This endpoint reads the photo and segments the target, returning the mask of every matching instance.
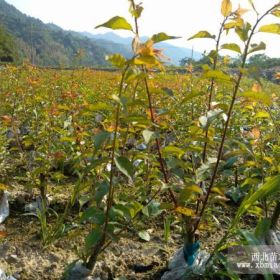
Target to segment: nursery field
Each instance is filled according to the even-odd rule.
[[[153,280],[214,279],[278,279],[280,272],[280,235],[279,226],[280,204],[280,98],[279,73],[275,73],[275,84],[263,79],[256,68],[248,67],[247,61],[251,54],[265,50],[265,42],[253,43],[255,33],[270,33],[280,36],[279,23],[262,25],[261,21],[268,16],[280,17],[280,3],[276,4],[263,14],[256,11],[253,1],[249,1],[257,22],[249,23],[242,16],[249,11],[241,8],[234,11],[230,0],[222,0],[221,13],[224,19],[216,36],[202,30],[189,39],[215,40],[216,48],[209,53],[205,64],[198,68],[189,60],[180,73],[163,63],[164,57],[155,44],[177,38],[163,33],[156,34],[145,42],[140,42],[138,21],[143,10],[142,5],[130,0],[130,13],[134,20],[133,26],[124,18],[117,16],[96,27],[130,30],[133,35],[133,57],[126,58],[119,54],[108,55],[107,61],[111,63],[115,71],[105,71],[82,68],[67,70],[42,68],[26,63],[19,65],[2,65],[0,72],[0,279],[9,280],[17,279],[116,280],[149,279]],[[237,67],[230,66],[231,57],[219,55],[222,49],[238,53]],[[235,32],[240,42],[222,44],[222,39],[231,32]],[[254,259],[247,260],[242,253],[249,244]],[[272,267],[258,268],[266,260]],[[270,259],[259,257],[269,253]]]
[[[160,279],[169,258],[184,242],[185,222],[196,216],[196,210],[206,191],[216,160],[227,111],[232,85],[227,81],[215,86],[215,101],[205,117],[209,78],[201,78],[201,73],[177,74],[149,73],[149,90],[152,98],[154,122],[152,124],[144,83],[133,83],[125,85],[125,91],[120,100],[117,96],[121,73],[100,72],[87,69],[68,71],[39,69],[29,65],[19,67],[7,67],[1,71],[1,189],[10,192],[10,216],[1,231],[1,263],[6,271],[20,275],[20,279],[59,279],[67,265],[80,258],[86,261],[94,244],[98,240],[105,217],[106,202],[110,186],[110,175],[113,169],[114,197],[110,210],[108,240],[99,257],[95,276],[105,280],[124,276],[128,279]],[[211,192],[210,203],[200,224],[198,233],[202,248],[212,252],[217,242],[227,231],[244,196],[249,192],[253,193],[262,184],[279,173],[279,86],[262,80],[262,87],[252,80],[245,79],[238,97],[232,122],[227,135],[216,182]],[[246,242],[241,236],[253,235],[256,224],[272,214],[279,197],[271,196],[255,202],[239,225],[234,237],[235,242]],[[115,108],[120,104],[119,120],[116,140],[114,144],[115,118]],[[113,168],[111,168],[112,146],[116,145]],[[177,206],[173,205],[168,190],[172,190]],[[203,160],[204,143],[207,143],[207,159]],[[163,162],[168,182],[161,171],[161,161]],[[207,142],[204,136],[208,130]],[[157,142],[161,155],[159,159]]]

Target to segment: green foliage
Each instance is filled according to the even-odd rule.
[[[163,33],[160,33],[153,35],[151,39],[154,43],[158,43],[164,41],[172,39],[177,39],[181,37],[170,36],[165,33],[161,32]]]
[[[280,176],[276,176],[264,184],[253,193],[248,194],[248,196],[244,199],[237,212],[235,217],[232,222],[230,229],[235,229],[235,228],[241,217],[249,208],[253,206],[253,204],[260,200],[272,195],[276,194],[279,190],[280,182]]]
[[[115,30],[119,30],[120,29],[133,31],[132,26],[127,22],[125,18],[117,16],[115,17],[114,17],[108,21],[102,24],[95,27],[96,28],[104,27],[107,28]]]
[[[133,175],[134,171],[133,170],[133,166],[131,162],[125,157],[117,157],[115,160],[117,168],[125,175],[132,180]]]
[[[151,140],[155,134],[153,131],[148,130],[144,130],[143,133],[142,133],[146,144],[148,144]]]
[[[280,24],[267,24],[269,25],[264,25],[259,28],[259,32],[272,33],[276,34],[280,34]]]
[[[280,66],[280,60],[274,59],[269,58],[267,55],[263,54],[257,54],[255,55],[250,57],[248,63],[251,66],[262,68],[269,68],[274,66],[278,64],[273,64],[278,62]]]
[[[106,59],[108,61],[113,65],[119,68],[123,68],[125,66],[126,62],[126,60],[122,55],[118,54],[114,54],[114,55],[107,56]]]
[[[251,45],[251,49],[249,50],[249,54],[259,51],[265,50],[266,48],[266,44],[263,42],[258,43],[260,44],[253,44]]]
[[[34,64],[42,66],[71,67],[79,65],[90,66],[102,66],[107,65],[105,58],[105,55],[109,53],[101,44],[97,43],[86,37],[74,32],[65,31],[57,26],[44,24],[39,20],[26,16],[4,1],[0,1],[0,25],[2,25],[9,34],[8,38],[10,42],[8,48],[13,53],[12,57],[14,57],[14,47],[9,47],[16,45],[17,49],[15,58],[16,62],[28,61]],[[83,55],[79,56],[80,51],[83,50]]]
[[[211,35],[208,31],[200,31],[194,35],[188,39],[188,40],[200,38],[202,39],[204,38],[215,39],[216,36],[215,35]]]
[[[229,15],[231,14],[232,10],[232,4],[230,0],[224,0],[222,1],[221,12],[224,17],[230,16]]]
[[[221,47],[221,49],[225,49],[233,51],[238,53],[241,54],[241,51],[240,46],[234,43],[230,43],[228,44],[223,44]]]
[[[0,28],[0,62],[13,62],[17,60],[18,59],[18,55],[16,50],[15,47],[15,42],[11,35],[7,33],[7,32],[1,25]]]
[[[87,237],[85,241],[86,247],[87,250],[93,249],[92,248],[101,240],[102,236],[102,232],[101,228],[97,226],[98,227],[95,227]]]
[[[140,231],[138,234],[141,239],[148,242],[149,240],[150,242],[150,236],[148,232],[146,231]]]
[[[42,237],[47,244],[53,242],[69,231],[83,235],[86,245],[76,251],[89,269],[93,269],[98,256],[111,244],[123,236],[130,238],[132,233],[148,243],[151,238],[149,229],[155,220],[164,225],[164,236],[166,243],[174,230],[182,234],[182,239],[191,242],[196,236],[197,230],[217,230],[221,224],[231,224],[229,233],[236,237],[236,229],[243,215],[249,213],[264,222],[259,223],[255,233],[240,231],[243,239],[256,243],[268,229],[269,223],[264,217],[277,200],[279,189],[279,86],[263,80],[245,64],[250,53],[264,49],[266,43],[252,44],[251,40],[259,23],[249,24],[242,19],[243,12],[239,9],[234,12],[230,1],[222,1],[223,23],[216,37],[205,30],[190,38],[215,38],[216,46],[201,60],[198,72],[194,60],[187,60],[186,73],[165,73],[160,50],[155,48],[154,43],[175,38],[162,32],[143,42],[139,42],[138,20],[143,10],[142,6],[131,0],[129,10],[134,18],[134,27],[123,18],[115,17],[98,27],[134,30],[133,55],[128,59],[119,54],[110,55],[106,59],[120,71],[112,73],[82,69],[74,71],[58,71],[37,68],[27,64],[20,67],[7,66],[1,70],[0,83],[0,145],[0,166],[8,168],[0,175],[1,181],[25,182],[26,187],[38,190],[45,204],[38,216],[40,220]],[[59,194],[66,196],[67,203],[62,212],[55,212],[46,202],[46,194],[53,188]],[[237,203],[245,196],[234,219],[230,221],[225,215],[215,216],[216,211],[223,213],[228,204],[228,193]],[[236,62],[236,72],[230,70],[230,60],[218,53],[223,49],[235,51],[241,56]],[[221,38],[229,32],[235,32],[240,36],[236,43],[221,44]],[[268,59],[262,55],[249,57],[249,63],[266,63]],[[70,228],[75,220],[78,229]],[[244,43],[244,48],[239,47],[240,41]],[[250,73],[254,79],[245,76]]]

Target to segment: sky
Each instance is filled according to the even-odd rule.
[[[164,32],[170,35],[183,37],[181,39],[168,42],[183,47],[193,48],[198,52],[208,51],[214,46],[210,39],[198,39],[190,41],[186,39],[201,30],[206,30],[213,34],[217,34],[222,18],[220,11],[221,0],[141,0],[144,7],[144,11],[139,22],[141,35],[151,36],[156,33]],[[7,0],[5,1],[13,5],[18,9],[26,14],[39,19],[46,23],[53,23],[67,30],[96,33],[104,33],[111,30],[105,28],[95,29],[95,26],[105,22],[112,17],[117,15],[125,17],[132,22],[131,16],[128,12],[128,0],[18,0]],[[280,57],[280,35],[276,35],[260,33],[255,36],[255,42],[265,41],[267,44],[266,54],[272,57]],[[279,0],[254,0],[255,5],[260,14],[279,2]],[[240,4],[242,8],[249,8],[249,0],[232,0],[234,10]],[[280,23],[280,19],[276,17],[272,16],[262,23]],[[238,38],[234,36],[227,36],[223,42],[237,42]],[[245,17],[249,20],[255,20],[255,16],[253,12],[248,12]],[[118,34],[122,36],[130,36],[130,33],[126,31],[119,31]]]

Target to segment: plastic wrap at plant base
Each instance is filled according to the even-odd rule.
[[[4,191],[1,196],[1,193],[0,196],[0,224],[8,217],[10,212],[9,209],[8,196],[8,192]],[[0,279],[1,280],[1,277]]]
[[[85,267],[81,261],[80,261],[72,263],[70,266],[69,266],[64,274],[63,279],[66,280],[73,280],[80,279],[89,280],[89,276],[91,271]]]
[[[173,257],[169,263],[168,267],[169,271],[165,272],[161,279],[162,280],[183,280],[188,279],[185,277],[191,277],[191,275],[203,275],[204,271],[205,271],[206,263],[210,255],[205,251],[199,249],[199,243],[195,243],[190,246],[186,246],[178,250]],[[191,252],[191,255],[187,254]]]
[[[280,246],[280,231],[274,230],[270,230],[268,234],[267,241],[268,239],[268,244],[276,246]]]
[[[195,260],[200,247],[200,245],[198,241],[192,244],[185,244],[185,246],[183,248],[184,257],[188,265],[191,266],[194,262]]]
[[[6,276],[5,272],[0,268],[0,280],[15,280],[17,279],[12,276]]]
[[[32,202],[24,206],[25,212],[27,212],[36,213],[38,209],[39,210],[41,211],[43,206],[42,205],[42,199],[39,195],[38,197],[36,197],[35,201]],[[47,198],[46,205],[47,209],[52,199],[47,195],[46,200]]]
[[[25,207],[25,212],[32,212],[36,213],[38,209],[39,210],[42,210],[42,199],[39,197],[37,197],[36,200],[26,205],[25,205],[24,209]]]

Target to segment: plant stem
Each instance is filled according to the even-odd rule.
[[[115,161],[115,157],[117,138],[118,129],[119,125],[119,121],[121,105],[118,102],[115,115],[115,124],[113,142],[112,146],[111,165],[110,177],[109,188],[109,192],[107,200],[106,211],[105,216],[105,220],[103,228],[102,236],[100,240],[93,249],[93,251],[89,258],[89,259],[85,265],[88,269],[92,271],[94,269],[96,262],[98,256],[100,252],[106,241],[107,230],[109,221],[109,211],[112,207],[114,191],[113,180]],[[120,84],[118,97],[121,98],[123,90],[125,75],[129,67],[129,65],[127,65],[122,74],[122,76]]]
[[[155,119],[154,112],[152,104],[151,92],[150,92],[148,83],[147,78],[147,71],[145,67],[143,67],[143,71],[145,75],[144,81],[145,83],[146,91],[148,99],[149,108],[151,120],[154,126],[156,124]],[[155,140],[156,142],[156,146],[159,159],[158,161],[159,161],[161,169],[162,175],[163,173],[164,180],[166,184],[169,184],[169,181],[167,173],[161,151],[158,137],[157,136]],[[168,190],[168,191],[173,202],[175,207],[177,207],[177,201],[175,196],[173,192],[169,187]]]
[[[228,19],[226,16],[221,24],[216,42],[215,55],[212,69],[214,72],[217,68],[218,58],[218,53],[220,45],[221,37],[222,34],[224,30],[224,25]],[[206,115],[207,118],[207,112],[211,110],[211,105],[213,97],[215,81],[213,77],[211,80],[211,81],[209,93],[208,105]],[[209,130],[209,126],[207,126],[205,133],[205,141],[203,149],[202,158],[202,162],[204,163],[206,162],[207,150],[208,143],[207,142]],[[198,214],[200,204],[201,200],[199,198],[197,201],[196,210],[196,214]],[[200,184],[200,188],[202,188],[202,181]]]
[[[221,36],[223,32],[224,28],[224,24],[225,24],[228,18],[229,17],[225,17],[225,18],[221,24],[220,31],[219,29],[218,37],[216,41],[216,47],[215,51],[216,53],[214,59],[212,70],[214,71],[217,69],[218,57],[218,53],[220,45]],[[211,105],[213,97],[215,81],[212,77],[210,86],[209,95],[208,106],[207,111],[210,111],[211,109]],[[204,164],[206,160],[207,150],[207,141],[206,141],[204,145],[203,154],[202,159]],[[205,140],[207,140],[208,136],[209,131],[209,127],[206,128],[205,136]]]
[[[153,195],[149,200],[143,207],[144,208],[148,206],[155,198],[161,191],[162,189],[163,188],[159,188]],[[101,252],[105,250],[112,242],[112,240],[109,240],[104,246],[101,250]],[[127,229],[125,228],[121,229],[113,236],[117,237],[121,234]],[[140,211],[131,219],[130,223],[131,222],[137,218],[139,213],[141,213],[141,211]]]
[[[132,102],[135,102],[136,97],[136,93],[139,83],[139,81],[137,80],[135,85],[133,89],[132,100]],[[128,138],[130,125],[128,123],[124,138],[123,145],[125,148],[126,146],[127,140]],[[123,149],[122,154],[124,154],[125,150],[126,149]],[[127,87],[126,88],[127,90]]]
[[[219,149],[216,163],[214,169],[209,188],[208,188],[205,199],[203,203],[202,208],[198,217],[198,220],[193,230],[193,234],[194,234],[196,230],[197,230],[205,210],[208,203],[209,197],[215,182],[218,171],[218,169],[222,156],[224,145],[232,114],[235,102],[241,81],[243,77],[243,71],[240,71],[234,89],[232,99],[229,110],[227,116],[227,118],[224,129],[221,142]],[[266,12],[259,18],[257,20],[251,31],[251,32],[247,41],[245,47],[241,64],[241,69],[244,69],[249,51],[250,44],[256,29],[259,24],[263,18],[267,15],[273,10],[280,5],[280,4],[277,4],[270,9]]]
[[[151,120],[154,126],[156,124],[154,114],[152,103],[151,93],[149,87],[147,77],[147,70],[145,66],[142,66],[142,70],[145,75],[144,80],[147,95],[150,114]],[[169,184],[169,181],[167,173],[161,151],[158,137],[156,137],[155,142],[156,140],[156,145],[162,174],[163,174],[164,180],[166,184]],[[169,187],[168,191],[173,202],[175,207],[177,207],[177,201],[175,196],[173,192]],[[139,36],[139,30],[138,21],[137,17],[134,17],[135,27],[135,33],[138,38]],[[136,6],[134,0],[132,0],[131,2],[134,10],[136,9]]]

